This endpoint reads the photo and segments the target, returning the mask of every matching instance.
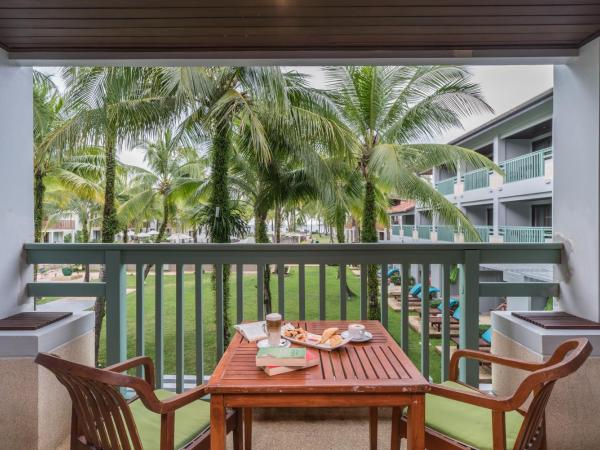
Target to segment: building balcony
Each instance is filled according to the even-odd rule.
[[[553,175],[552,160],[552,147],[500,162],[499,166],[504,172],[504,177],[485,169],[479,169],[467,172],[459,177],[451,177],[436,183],[436,190],[445,195],[461,195],[465,193],[487,188],[499,188],[499,191],[511,183],[544,177],[551,180]],[[545,190],[545,187],[533,186],[524,188],[523,195],[531,190]],[[516,187],[511,186],[507,192],[511,195],[517,194]],[[475,200],[470,193],[468,200]],[[485,197],[492,197],[487,192]]]
[[[510,243],[543,243],[552,241],[552,227],[501,226],[499,226],[498,234],[494,234],[493,227],[484,225],[480,226],[474,226],[480,238],[479,242],[488,243],[486,242],[499,243],[503,242]],[[433,226],[435,225],[406,225],[402,226],[396,225],[392,227],[392,235],[407,238],[414,240],[420,240],[446,242],[464,242],[469,240],[453,226],[443,225]]]

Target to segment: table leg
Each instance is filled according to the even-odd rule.
[[[224,399],[222,395],[211,395],[210,417],[211,421],[211,450],[226,450],[226,420],[224,403]]]
[[[391,433],[391,444],[390,446],[391,450],[400,450],[400,442],[401,438],[400,436],[400,432],[402,409],[401,407],[394,407],[392,410],[392,415],[391,424],[392,428]]]
[[[370,450],[377,450],[378,432],[378,407],[369,407],[369,432],[370,446]]]
[[[425,446],[425,414],[424,395],[414,395],[409,406],[407,414],[407,450],[424,450]]]
[[[233,440],[234,450],[243,450],[243,435],[244,431],[243,420],[243,408],[236,408],[235,413],[236,413],[235,420],[235,428],[233,434]]]
[[[253,421],[252,412],[253,414],[252,408],[243,408],[244,426],[244,450],[252,450],[252,429]]]

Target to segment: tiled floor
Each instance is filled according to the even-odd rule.
[[[304,409],[295,413],[285,410],[265,410],[256,413],[254,418],[252,450],[365,450],[369,449],[367,410],[318,410]],[[378,434],[378,449],[390,449],[391,422],[389,412],[383,411],[379,421]],[[231,436],[228,438],[228,449],[232,448]],[[405,449],[405,441],[400,448]]]

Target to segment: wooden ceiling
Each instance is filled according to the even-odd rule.
[[[600,33],[600,0],[0,0],[0,44],[12,58],[32,54],[56,55],[68,59],[70,54],[136,57],[143,54],[218,55],[242,54],[249,51],[292,58],[296,55],[370,55],[401,55],[429,50],[448,51],[455,55],[472,56],[471,51],[483,55],[503,50],[526,51],[533,55],[549,50],[561,51],[575,49]]]

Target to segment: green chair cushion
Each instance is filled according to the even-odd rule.
[[[492,450],[492,425],[491,410],[431,394],[426,394],[426,426],[439,432],[459,442],[480,450]],[[523,420],[523,416],[514,410],[505,415],[507,449],[513,449]],[[457,383],[447,381],[441,385],[458,390],[469,390],[469,388]]]
[[[175,430],[174,434],[175,448],[180,448],[187,444],[210,425],[210,407],[209,403],[201,400],[197,400],[179,409],[175,413]],[[160,449],[160,429],[161,423],[160,415],[147,409],[140,399],[136,399],[130,406],[142,443],[143,449],[146,450]],[[154,392],[159,400],[164,400],[176,394],[165,390],[159,389]]]

